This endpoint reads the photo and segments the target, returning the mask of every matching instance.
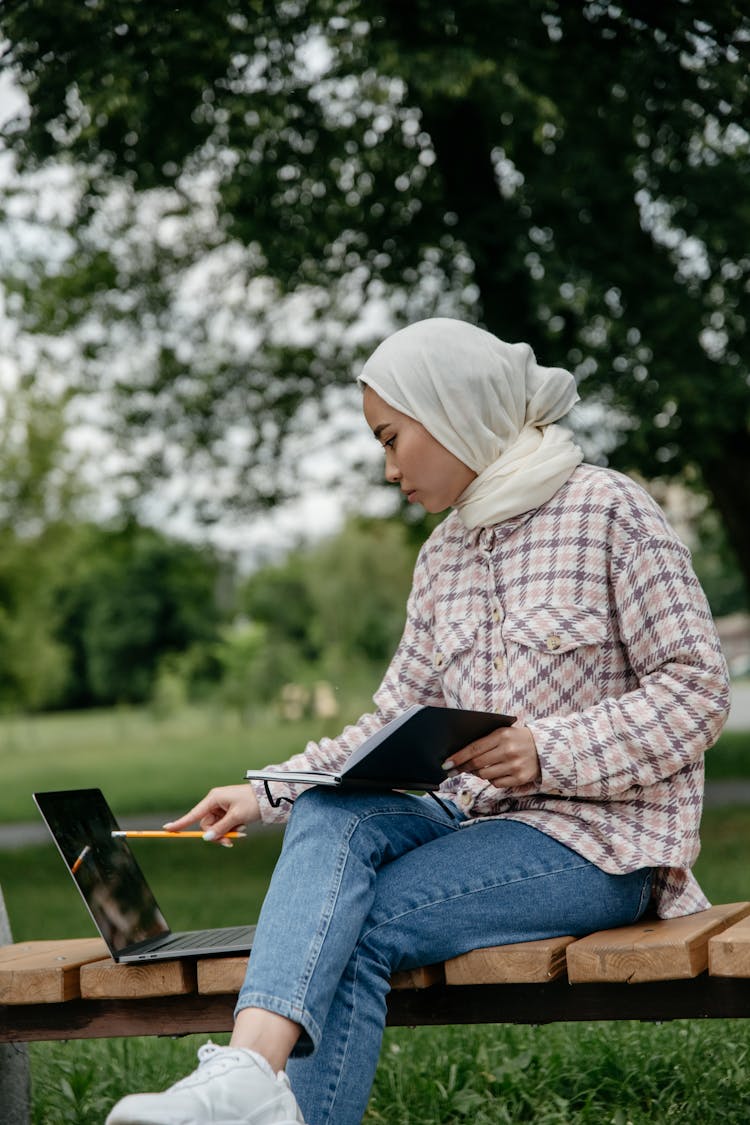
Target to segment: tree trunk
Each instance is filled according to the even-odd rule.
[[[490,157],[491,145],[484,108],[468,99],[435,101],[417,91],[423,110],[423,121],[432,141],[444,186],[446,207],[457,215],[456,232],[466,246],[473,260],[483,319],[488,329],[507,339],[525,340],[538,348],[542,338],[534,315],[535,305],[528,273],[517,268],[518,254],[519,218],[517,205],[508,205],[500,192]]]

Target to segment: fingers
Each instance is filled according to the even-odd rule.
[[[240,828],[246,823],[246,819],[234,809],[229,809],[223,817],[219,817],[210,821],[201,821],[201,827],[205,829],[204,834],[204,839],[208,841],[220,840],[225,834]]]
[[[200,822],[202,827],[204,818],[207,820],[206,827],[216,819],[216,813],[212,811],[215,807],[212,790],[208,795],[181,817],[164,824],[163,828],[168,831],[181,831],[187,829],[190,825]]]
[[[526,778],[523,770],[515,765],[494,765],[481,769],[470,771],[476,776],[483,780],[490,781],[496,788],[513,788],[525,783]]]
[[[493,732],[493,734],[470,744],[460,750],[452,754],[450,759],[443,763],[443,768],[454,772],[469,771],[476,769],[480,760],[486,757],[490,751],[496,751],[501,744],[500,735],[505,732]]]
[[[167,831],[181,831],[197,821],[204,831],[206,840],[219,840],[228,832],[235,830],[260,817],[260,812],[257,800],[251,787],[245,784],[212,789],[206,796],[184,815],[164,825]]]
[[[510,728],[503,728],[469,744],[451,755],[449,762],[443,763],[443,767],[459,771],[463,769],[474,769],[473,763],[477,757],[481,756],[502,743]]]
[[[515,726],[510,728],[504,728],[470,744],[455,754],[443,766],[453,772],[468,772],[490,782],[496,787],[512,788],[536,780],[540,774],[540,767],[532,732],[526,727]]]

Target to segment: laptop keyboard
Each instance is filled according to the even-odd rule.
[[[251,932],[247,926],[242,925],[216,930],[197,931],[178,934],[168,938],[159,943],[159,948],[178,951],[184,949],[218,948],[240,942]],[[248,939],[248,949],[250,943]]]

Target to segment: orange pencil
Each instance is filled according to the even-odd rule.
[[[112,837],[125,838],[161,839],[166,838],[185,838],[204,839],[205,831],[197,830],[181,831],[153,830],[116,830],[111,833]],[[246,837],[246,833],[240,831],[224,833],[220,839],[240,839]]]

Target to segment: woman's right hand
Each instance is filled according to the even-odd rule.
[[[214,788],[190,810],[181,817],[162,826],[168,831],[182,831],[197,821],[206,834],[206,839],[219,841],[228,832],[239,829],[249,823],[260,819],[260,808],[252,787],[245,783]]]

